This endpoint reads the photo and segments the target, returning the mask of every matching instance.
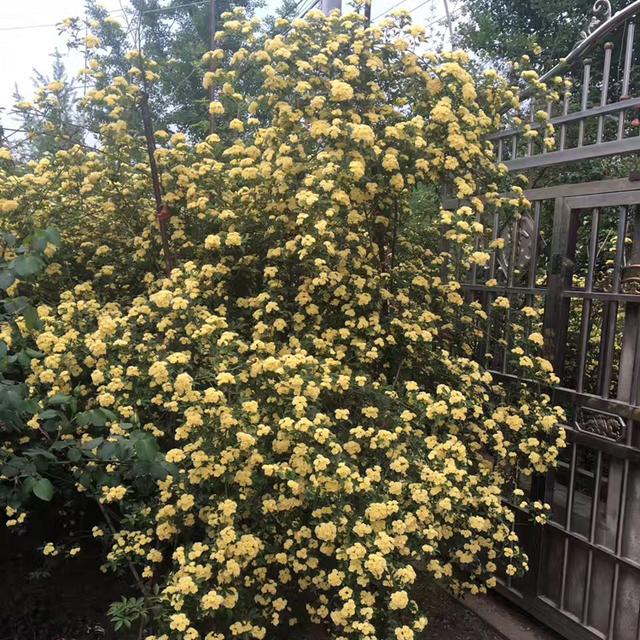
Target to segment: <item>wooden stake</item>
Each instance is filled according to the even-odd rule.
[[[170,216],[170,212],[162,197],[162,190],[155,155],[156,144],[148,101],[148,95],[144,90],[141,94],[140,104],[151,174],[154,197],[156,205],[156,211],[159,225],[165,265],[165,271],[169,276],[174,265],[173,257],[170,250],[168,230],[167,224]]]

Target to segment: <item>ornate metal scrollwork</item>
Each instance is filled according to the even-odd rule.
[[[516,240],[515,263],[512,268],[523,274],[528,269],[531,261],[537,259],[537,255],[533,255],[536,226],[533,218],[529,215],[525,215],[519,220]],[[506,225],[499,234],[504,242],[504,247],[496,253],[498,264],[498,268],[506,278],[509,270],[513,247],[513,241],[511,229],[511,225]],[[539,253],[543,251],[546,245],[545,241],[540,232],[538,232],[536,251]]]
[[[576,425],[579,430],[590,433],[615,441],[619,441],[624,438],[626,430],[625,422],[618,416],[599,412],[591,409],[581,408],[578,412],[576,419]]]
[[[620,286],[620,292],[627,294],[640,294],[640,264],[628,264],[623,267],[622,276]]]
[[[610,0],[596,0],[592,8],[592,16],[586,30],[580,31],[578,42],[581,42],[594,32],[597,28],[612,18],[612,9]]]

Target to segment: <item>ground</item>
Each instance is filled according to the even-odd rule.
[[[111,576],[100,573],[93,557],[78,558],[65,562],[47,561],[40,555],[32,552],[34,540],[25,536],[21,538],[9,537],[5,531],[0,537],[0,574],[2,581],[0,604],[0,640],[129,640],[132,636],[113,634],[105,614],[106,605],[119,598],[120,591],[128,585]],[[419,588],[417,597],[429,614],[428,640],[501,640],[502,636],[497,634],[475,614],[434,585],[424,584]]]

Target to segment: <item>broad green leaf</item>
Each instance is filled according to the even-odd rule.
[[[10,264],[10,266],[18,276],[25,278],[34,275],[40,271],[44,265],[44,263],[42,259],[36,256],[31,255],[17,256]]]
[[[156,441],[151,435],[145,433],[141,433],[135,438],[134,445],[134,450],[137,456],[141,461],[150,462],[154,460],[158,452],[158,447]]]
[[[11,248],[15,247],[17,241],[17,237],[12,233],[4,233],[0,235],[2,236],[2,238],[7,246]]]
[[[62,242],[61,237],[59,231],[53,227],[49,227],[44,230],[44,233],[47,237],[49,242],[57,246],[60,246]]]
[[[30,305],[28,305],[23,308],[22,313],[26,324],[28,328],[33,330],[42,328],[42,323],[35,308]]]
[[[54,494],[54,488],[52,483],[46,478],[40,478],[34,483],[32,490],[34,494],[39,498],[44,501],[50,501]]]
[[[64,405],[69,404],[71,400],[71,396],[63,393],[57,393],[46,400],[49,405]]]
[[[14,274],[8,270],[4,269],[0,271],[0,288],[6,290],[15,282],[16,278]]]

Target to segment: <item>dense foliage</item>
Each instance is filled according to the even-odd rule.
[[[538,64],[548,69],[569,53],[579,38],[579,32],[587,27],[593,10],[594,0],[464,0],[465,17],[458,25],[456,41],[459,46],[479,54],[484,60],[492,63],[516,60],[524,53],[539,45]]]
[[[29,512],[41,499],[79,512],[97,504],[96,519],[71,519],[65,539],[42,541],[45,555],[78,555],[89,528],[105,542],[105,568],[131,573],[142,598],[112,608],[117,621],[134,611],[151,639],[288,638],[310,620],[334,638],[410,640],[419,637],[427,622],[410,595],[419,571],[456,590],[477,592],[495,584],[498,571],[512,575],[527,569],[505,497],[543,521],[544,506],[528,503],[516,479],[551,466],[564,443],[556,409],[538,385],[555,380],[549,362],[539,355],[542,335],[525,332],[520,317],[537,315],[536,309],[510,310],[510,322],[520,344],[511,353],[532,385],[502,387],[474,357],[486,316],[480,305],[466,300],[458,280],[464,270],[490,260],[476,245],[493,210],[519,216],[528,206],[517,185],[508,199],[499,196],[506,172],[495,164],[483,136],[495,128],[504,105],[517,106],[517,91],[494,73],[475,75],[465,54],[425,52],[422,29],[403,15],[367,28],[359,14],[327,17],[313,10],[306,21],[278,22],[286,34],[268,38],[240,10],[228,15],[204,85],[215,84],[219,99],[210,104],[217,131],[201,142],[159,131],[157,156],[166,202],[171,208],[171,249],[179,266],[164,278],[144,143],[134,126],[142,72],[153,82],[153,64],[133,51],[129,73],[89,91],[79,108],[100,111],[104,118],[94,150],[81,143],[20,166],[3,152],[0,192],[3,225],[21,237],[46,224],[59,227],[63,242],[38,283],[3,282],[10,299],[28,286],[39,316],[4,322],[1,336],[8,358],[26,342],[29,358],[20,360],[25,397],[2,426],[0,494],[10,527],[29,526]],[[415,206],[446,185],[461,204],[452,210]],[[254,78],[255,96],[236,90],[248,73]],[[493,314],[507,313],[508,300],[496,296]],[[523,73],[537,91],[546,92],[533,71]],[[224,45],[227,37],[244,45],[231,55]],[[101,80],[98,62],[87,71]]]

